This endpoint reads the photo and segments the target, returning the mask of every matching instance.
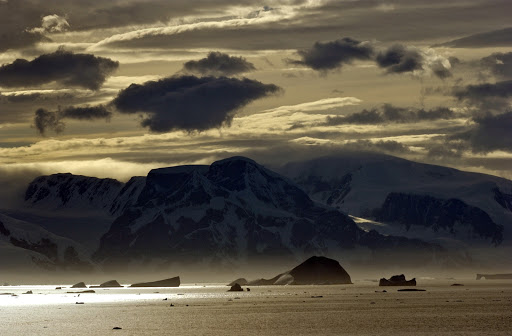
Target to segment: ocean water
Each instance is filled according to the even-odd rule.
[[[450,285],[456,281],[433,280],[421,280],[416,288],[427,290],[423,292],[398,292],[396,287],[378,287],[376,283],[368,281],[359,281],[352,285],[326,286],[272,286],[250,287],[250,292],[227,292],[228,286],[217,284],[184,285],[178,288],[136,288],[96,289],[94,294],[69,294],[65,292],[83,290],[64,288],[56,291],[55,286],[0,286],[0,302],[0,335],[231,335],[508,335],[512,335],[512,281],[487,281],[463,280],[464,286],[456,287]],[[21,294],[31,290],[34,294]]]

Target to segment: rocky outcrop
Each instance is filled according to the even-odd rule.
[[[287,273],[294,278],[291,284],[300,285],[312,285],[341,284],[352,284],[351,279],[348,273],[343,268],[338,261],[320,256],[313,256]]]
[[[133,284],[129,287],[179,287],[180,285],[180,277],[179,276],[175,277],[151,282],[146,282]]]
[[[476,276],[476,280],[479,280],[483,278],[487,280],[491,280],[508,279],[512,279],[512,273],[507,273],[505,274],[477,274]]]
[[[106,282],[105,282],[101,284],[98,286],[91,286],[88,288],[116,288],[123,287],[115,280],[111,280]]]
[[[313,256],[291,270],[277,275],[270,279],[260,279],[249,281],[248,285],[256,286],[271,285],[322,285],[345,284],[352,284],[350,276],[337,261],[332,259],[321,256]]]
[[[84,282],[81,282],[77,283],[70,287],[73,288],[87,288],[86,284]]]
[[[410,280],[406,280],[405,275],[401,274],[402,275],[395,275],[388,279],[384,278],[381,278],[379,282],[379,286],[416,286],[416,279],[414,278]]]
[[[243,289],[240,284],[236,283],[227,291],[230,292],[236,292],[243,291]]]

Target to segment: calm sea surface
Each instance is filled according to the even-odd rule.
[[[464,286],[451,286],[455,281],[420,280],[416,288],[427,290],[423,292],[399,292],[393,287],[378,287],[376,283],[368,281],[359,281],[352,285],[328,286],[274,286],[252,287],[250,292],[228,292],[226,286],[216,284],[196,285],[184,285],[178,288],[138,288],[96,289],[94,294],[72,294],[67,291],[79,291],[83,289],[68,289],[69,285],[59,285],[64,288],[57,291],[56,286],[0,286],[0,315],[0,335],[234,335],[512,335],[512,281],[499,282],[468,280],[463,281]],[[22,294],[29,290],[34,294]],[[115,326],[123,329],[113,330]]]

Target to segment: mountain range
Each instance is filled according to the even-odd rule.
[[[133,177],[127,182],[66,174],[56,174],[36,178],[26,189],[24,209],[4,212],[1,218],[5,230],[0,230],[0,246],[27,250],[32,258],[36,253],[45,262],[64,269],[82,267],[122,268],[128,265],[143,265],[160,269],[180,264],[235,268],[239,265],[265,260],[301,260],[315,254],[327,255],[361,264],[400,265],[434,264],[441,265],[470,265],[473,257],[461,252],[460,244],[476,244],[490,249],[509,245],[512,213],[512,182],[492,176],[465,172],[449,168],[422,164],[383,155],[357,153],[292,163],[270,170],[248,158],[234,157],[218,161],[208,165],[182,166],[154,169],[145,177]],[[5,233],[17,225],[18,231],[36,227],[39,233],[21,244]],[[45,247],[49,236],[59,252],[49,257]]]

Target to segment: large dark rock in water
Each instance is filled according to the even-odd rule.
[[[279,274],[270,279],[260,279],[249,281],[248,285],[256,286],[267,285],[320,285],[343,284],[352,284],[351,279],[348,273],[343,268],[338,261],[324,257],[313,256],[290,271]]]
[[[300,285],[306,285],[313,284],[317,285],[334,284],[352,284],[351,279],[348,273],[343,268],[338,261],[324,257],[313,256],[287,273],[293,277],[293,284]]]
[[[243,291],[243,289],[240,284],[236,283],[227,291],[231,292],[236,291]]]
[[[180,285],[180,277],[178,276],[176,277],[170,278],[162,280],[150,282],[132,284],[130,287],[179,287]]]
[[[111,280],[106,282],[105,282],[101,284],[98,286],[91,286],[88,288],[114,288],[123,287],[115,280]]]
[[[414,278],[410,280],[406,280],[405,275],[401,274],[402,275],[395,275],[388,279],[382,278],[381,278],[379,282],[379,286],[416,286],[416,279]]]
[[[70,287],[73,288],[87,288],[87,287],[84,282],[81,282],[77,283]]]

